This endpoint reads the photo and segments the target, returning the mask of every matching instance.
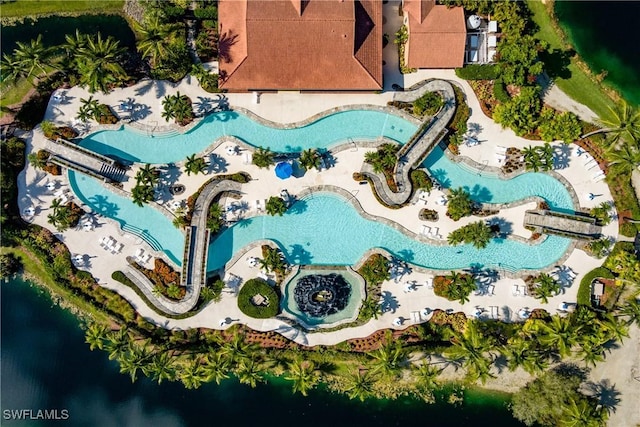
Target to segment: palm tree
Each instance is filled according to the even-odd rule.
[[[175,300],[179,299],[181,295],[180,294],[180,288],[177,284],[173,283],[171,283],[167,288],[167,296]]]
[[[386,343],[382,347],[370,354],[373,359],[371,363],[372,365],[372,373],[381,372],[385,377],[394,378],[397,378],[402,371],[403,367],[402,365],[406,362],[407,352],[402,346],[401,342],[397,340],[395,342],[389,337]]]
[[[493,236],[490,226],[483,221],[479,221],[471,223],[467,226],[466,231],[467,237],[466,235],[465,241],[469,241],[475,248],[480,249],[485,248],[488,244]]]
[[[145,371],[147,361],[150,356],[150,354],[145,347],[138,347],[130,345],[128,351],[121,354],[118,360],[120,364],[120,372],[127,374],[130,376],[132,383],[137,379],[138,370]]]
[[[635,298],[630,298],[618,311],[619,315],[627,317],[626,325],[636,324],[636,326],[640,327],[640,302]]]
[[[258,385],[257,384],[264,381],[264,379],[258,365],[255,360],[249,359],[244,359],[240,361],[235,373],[238,379],[241,384],[246,384],[254,388]]]
[[[621,139],[631,144],[637,144],[640,140],[640,111],[623,101],[614,108],[609,108],[612,114],[611,118],[601,119],[601,123],[605,128],[599,131],[607,134],[608,142],[612,145],[616,145]]]
[[[578,354],[587,366],[595,367],[597,363],[604,360],[604,354],[605,348],[597,337],[593,337],[589,335],[587,335],[580,338],[580,348]]]
[[[88,99],[80,98],[81,104],[77,116],[76,116],[79,120],[86,121],[89,119],[97,119],[97,112],[98,114],[100,104],[98,100],[91,95]]]
[[[533,291],[534,297],[540,299],[544,304],[548,303],[548,298],[552,296],[556,295],[560,292],[561,288],[559,283],[555,280],[548,274],[542,272],[534,281],[535,285]]]
[[[359,368],[357,371],[346,377],[347,384],[346,382],[345,390],[350,399],[358,398],[361,402],[373,395],[373,381],[369,372],[367,371],[362,372]]]
[[[299,392],[306,397],[309,390],[313,389],[318,380],[318,375],[316,371],[314,363],[311,361],[303,361],[301,358],[297,357],[289,364],[289,375],[284,378],[290,381],[293,381],[293,393]]]
[[[267,213],[272,216],[276,215],[281,216],[287,211],[287,206],[285,202],[282,198],[275,196],[271,196],[267,201],[265,207]]]
[[[200,173],[204,173],[207,168],[207,165],[204,159],[200,157],[198,158],[194,157],[197,155],[193,154],[187,157],[184,167],[186,173],[189,175],[192,173],[196,174],[196,175]]]
[[[542,333],[539,337],[539,342],[544,345],[558,350],[560,356],[568,356],[571,352],[572,347],[577,343],[577,338],[582,328],[580,326],[572,325],[567,318],[564,318],[557,315],[552,317],[550,322],[541,324]]]
[[[174,380],[176,372],[174,365],[174,359],[172,359],[167,351],[162,353],[158,353],[153,356],[151,363],[147,367],[145,374],[150,375],[154,381],[157,381],[159,385],[164,380]]]
[[[259,146],[253,154],[252,159],[252,163],[260,168],[268,168],[275,163],[274,158],[274,154],[268,147],[265,149]]]
[[[42,42],[42,35],[38,35],[36,39],[32,40],[28,43],[17,42],[17,47],[14,51],[12,57],[3,56],[3,69],[5,77],[9,81],[15,82],[19,78],[26,78],[35,87],[33,79],[46,74],[47,72],[45,67],[50,66],[51,48],[45,48]]]
[[[316,149],[308,149],[303,151],[300,155],[299,161],[301,166],[305,169],[305,171],[309,169],[314,168],[319,170],[321,166],[321,157]]]
[[[141,54],[143,58],[149,58],[151,67],[155,67],[158,62],[167,57],[170,53],[169,48],[176,35],[176,26],[169,24],[162,24],[159,20],[158,15],[146,18],[142,24],[134,23],[134,28],[138,36],[137,49]]]
[[[269,248],[265,250],[263,258],[259,260],[260,266],[268,272],[274,271],[272,272],[284,271],[287,266],[284,256],[280,250],[276,248]]]
[[[456,361],[462,360],[463,366],[466,368],[468,377],[474,381],[478,379],[483,383],[489,378],[494,376],[490,373],[490,368],[492,361],[492,357],[486,354],[493,348],[493,344],[488,336],[483,336],[478,327],[477,322],[469,319],[466,329],[463,334],[457,333],[452,340],[453,345],[448,352],[449,357]]]
[[[119,42],[110,36],[105,39],[102,38],[101,33],[98,32],[97,37],[87,36],[86,45],[79,49],[76,53],[77,70],[80,75],[80,85],[88,87],[89,92],[93,93],[99,90],[105,93],[107,93],[111,85],[124,81],[127,77],[126,73],[121,65],[121,57],[124,53],[126,49],[119,47]]]
[[[102,350],[106,339],[108,330],[105,325],[95,322],[91,322],[88,326],[85,333],[85,342],[90,345],[90,350],[98,349]]]
[[[599,329],[605,332],[605,340],[609,340],[611,339],[622,342],[624,338],[629,338],[629,332],[628,327],[626,323],[622,321],[618,321],[611,313],[605,313],[601,318],[598,323],[601,328]]]
[[[382,306],[379,300],[375,298],[371,297],[367,297],[363,302],[360,311],[360,316],[365,319],[373,318],[377,320],[382,313]]]
[[[559,425],[563,427],[601,427],[605,426],[609,415],[607,409],[602,406],[596,406],[587,399],[581,399],[578,401],[570,397],[568,403],[563,406],[562,410],[562,414]]]
[[[202,383],[206,378],[206,372],[200,364],[196,359],[192,359],[189,363],[182,368],[178,375],[180,379],[187,389],[197,389]]]
[[[449,201],[447,209],[447,215],[451,217],[455,221],[456,221],[465,216],[471,215],[473,208],[473,202],[471,199],[470,194],[461,187],[455,189],[451,189],[449,193]]]
[[[438,377],[442,371],[436,367],[427,363],[423,363],[417,367],[412,370],[413,374],[418,384],[422,387],[426,389],[431,390],[438,388],[440,384],[439,385]]]
[[[617,175],[630,175],[640,164],[640,151],[637,147],[632,145],[630,143],[622,145],[619,150],[614,148],[613,144],[608,151],[608,155],[609,165],[613,173]]]
[[[207,356],[205,365],[204,366],[204,372],[206,376],[206,381],[215,381],[219,385],[222,380],[229,378],[228,374],[229,368],[229,360],[224,357],[223,355],[218,353],[219,354],[211,354]]]
[[[112,332],[108,333],[106,337],[106,341],[104,345],[104,349],[109,353],[109,359],[113,360],[119,357],[128,350],[129,343],[130,339],[128,331],[125,327],[121,327],[117,332]]]
[[[159,181],[159,173],[157,169],[149,164],[146,164],[138,170],[135,176],[135,178],[138,183],[145,184],[153,186]]]
[[[141,207],[147,202],[153,200],[154,196],[154,191],[152,187],[148,185],[136,185],[132,190],[132,199],[133,203]]]
[[[60,46],[65,52],[65,59],[63,60],[63,64],[64,68],[69,69],[73,69],[77,53],[81,50],[86,48],[87,44],[88,36],[85,34],[80,33],[77,28],[73,35],[69,34],[65,35],[65,42]]]

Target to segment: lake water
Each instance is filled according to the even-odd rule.
[[[393,401],[371,400],[365,402],[351,401],[346,397],[316,390],[307,397],[292,394],[289,383],[277,382],[252,389],[233,380],[224,381],[221,385],[207,384],[196,390],[187,390],[179,383],[163,383],[159,385],[143,378],[132,384],[128,376],[120,374],[117,363],[109,360],[105,351],[90,351],[74,317],[51,303],[50,299],[19,279],[1,284],[1,312],[2,343],[0,356],[2,385],[0,405],[2,409],[67,409],[70,417],[67,421],[34,422],[1,421],[2,426],[42,426],[53,425],[98,427],[103,426],[147,426],[162,427],[185,426],[271,426],[302,425],[311,427],[342,426],[398,426],[445,427],[449,426],[502,427],[523,425],[511,418],[503,397],[468,391],[464,406],[456,407],[443,403],[428,405],[409,399]]]
[[[121,47],[135,47],[135,37],[126,20],[118,15],[85,15],[78,17],[60,17],[56,16],[43,18],[34,21],[27,19],[24,23],[13,26],[1,26],[0,31],[2,42],[1,53],[11,53],[17,46],[16,41],[26,43],[42,34],[43,44],[47,47],[59,45],[65,42],[65,34],[75,34],[76,29],[85,34],[96,34],[100,32],[104,38],[110,35],[119,40]]]
[[[625,99],[636,105],[640,105],[640,50],[638,43],[637,25],[640,14],[640,2],[628,1],[621,2],[615,1],[555,1],[555,11],[561,26],[569,36],[576,50],[596,74],[604,70],[608,72],[605,81],[619,91]]]

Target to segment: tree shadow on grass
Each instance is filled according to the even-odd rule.
[[[556,48],[550,51],[543,51],[540,56],[545,65],[545,71],[552,80],[558,78],[565,79],[569,79],[572,74],[568,67],[571,62],[571,58],[575,55],[575,51],[573,49],[567,50],[561,50]]]

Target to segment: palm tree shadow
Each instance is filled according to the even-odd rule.
[[[115,217],[120,209],[117,204],[108,201],[107,197],[100,195],[96,195],[89,197],[88,202],[90,202],[92,209],[102,215],[110,217]]]
[[[499,217],[493,217],[486,222],[490,226],[495,226],[499,227],[498,235],[503,238],[512,233],[513,233],[513,223],[509,221],[505,218]]]
[[[198,96],[198,102],[194,103],[196,109],[196,113],[201,116],[208,114],[214,111],[214,105],[213,105],[215,101],[211,97],[206,97]]]
[[[134,92],[136,96],[142,96],[150,92],[151,90],[154,86],[154,80],[150,79],[148,80],[144,80],[140,83],[139,83]]]
[[[132,111],[130,115],[130,120],[137,121],[137,120],[141,120],[147,117],[151,114],[151,107],[145,104],[135,104]]]
[[[225,63],[229,63],[232,62],[231,50],[232,46],[236,44],[238,41],[239,34],[235,34],[230,30],[222,32],[222,25],[220,25],[220,34],[218,44],[218,56],[220,60]]]
[[[498,371],[498,374],[502,374],[505,369],[508,369],[508,362],[507,358],[503,355],[502,354],[498,354],[494,359],[494,360],[493,364]]]
[[[555,169],[566,169],[569,165],[571,161],[570,158],[572,148],[566,144],[562,144],[554,147],[553,156],[553,165]]]
[[[209,162],[208,173],[223,173],[227,172],[228,168],[227,168],[229,164],[225,158],[215,153],[211,153],[209,156]]]
[[[301,265],[306,265],[311,264],[313,257],[310,252],[305,249],[301,244],[295,244],[290,246],[289,254],[289,258],[293,263]]]
[[[388,312],[395,313],[400,306],[397,297],[396,297],[388,291],[383,291],[381,297],[382,301],[380,305],[383,312]]]
[[[449,178],[447,176],[447,171],[443,169],[434,169],[436,170],[431,170],[431,174],[434,179],[440,183],[440,185],[444,188],[448,188],[451,186],[451,182]]]
[[[413,250],[407,249],[403,249],[398,252],[399,257],[403,260],[404,260],[408,262],[412,262],[413,261],[415,257],[415,253]],[[411,270],[409,267],[405,262],[403,266],[410,274]]]
[[[583,384],[586,393],[597,399],[599,404],[613,412],[616,412],[617,407],[621,400],[621,393],[616,388],[615,384],[611,384],[610,380],[604,379],[597,383],[589,381]]]
[[[305,212],[307,210],[308,206],[307,202],[302,199],[294,202],[289,208],[287,212],[289,214],[301,214]]]
[[[469,193],[471,197],[474,201],[489,202],[492,200],[493,196],[490,190],[486,187],[476,184],[472,188],[464,187],[465,191]]]
[[[161,181],[164,185],[171,186],[176,183],[182,174],[181,169],[174,165],[170,165],[166,167],[160,168],[161,174]]]

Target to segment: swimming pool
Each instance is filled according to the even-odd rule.
[[[127,161],[157,164],[183,161],[188,155],[201,152],[222,136],[233,136],[255,147],[267,147],[276,152],[298,152],[310,148],[329,148],[349,140],[373,140],[383,136],[403,144],[407,142],[417,129],[416,125],[396,115],[376,110],[349,110],[331,114],[303,127],[288,129],[275,128],[264,125],[240,113],[231,111],[215,113],[208,116],[188,132],[154,137],[138,130],[131,129],[124,126],[118,130],[105,130],[94,133],[83,139],[79,145],[104,155],[113,155]]]
[[[95,212],[115,220],[120,224],[121,228],[142,238],[150,244],[154,249],[163,251],[170,259],[180,266],[182,262],[185,241],[184,236],[172,223],[167,217],[157,210],[146,205],[139,207],[130,200],[110,191],[95,179],[70,170],[68,174],[70,186],[78,198]]]
[[[262,239],[271,239],[280,246],[289,262],[295,264],[338,265],[353,265],[371,248],[382,248],[399,258],[421,267],[445,270],[466,268],[471,266],[496,267],[511,270],[533,270],[543,268],[557,261],[569,247],[570,240],[562,237],[550,236],[539,245],[529,245],[509,239],[493,239],[485,249],[478,250],[469,245],[455,246],[437,246],[421,243],[382,223],[367,220],[360,215],[346,199],[333,193],[316,193],[299,201],[283,217],[259,216],[241,221],[216,237],[209,247],[208,269],[213,270],[223,267],[232,256],[250,243]]]
[[[506,203],[524,199],[533,196],[538,196],[544,198],[552,209],[573,212],[574,206],[570,193],[561,182],[548,174],[527,172],[510,179],[501,179],[495,174],[488,172],[482,172],[462,163],[453,162],[446,156],[441,148],[437,145],[422,164],[431,172],[432,176],[446,188],[453,188],[462,187],[469,191],[474,200],[484,203]]]

